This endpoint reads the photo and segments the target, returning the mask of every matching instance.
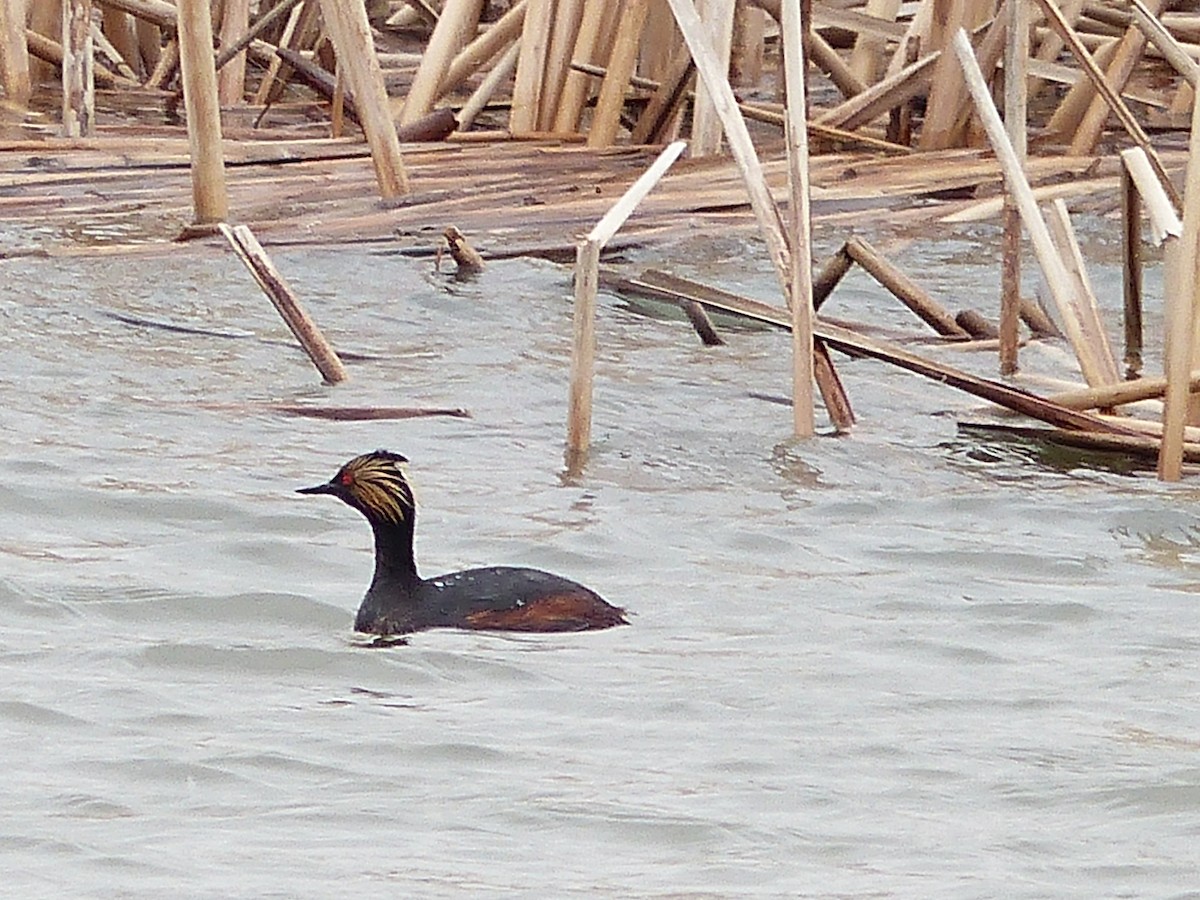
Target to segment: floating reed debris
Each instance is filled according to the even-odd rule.
[[[222,222],[219,227],[221,233],[252,274],[328,384],[335,385],[348,378],[343,363],[310,317],[305,311],[286,282],[277,270],[249,228],[243,225],[231,227]]]
[[[601,251],[639,204],[655,186],[687,146],[682,142],[675,142],[667,147],[655,161],[578,244],[575,272],[575,303],[569,402],[568,408],[567,460],[569,470],[576,471],[585,461],[590,441],[595,345],[595,313]]]
[[[467,240],[460,230],[453,226],[448,226],[443,233],[446,249],[456,264],[458,272],[464,274],[473,274],[483,271],[485,264],[482,256]],[[439,244],[436,257],[435,268],[439,268],[443,249]]]
[[[582,0],[383,0],[371,6],[334,0],[102,0],[38,0],[27,23],[22,2],[0,0],[0,87],[8,110],[23,110],[39,91],[59,92],[36,109],[62,109],[61,134],[18,112],[12,121],[29,139],[0,145],[1,206],[31,224],[124,217],[152,230],[177,219],[202,236],[230,217],[252,223],[266,241],[393,241],[399,233],[428,253],[430,229],[452,222],[446,245],[462,272],[483,265],[462,234],[481,239],[497,257],[570,248],[578,264],[568,451],[583,452],[588,442],[595,291],[599,255],[640,199],[639,213],[619,241],[662,241],[699,230],[757,229],[780,294],[769,315],[793,332],[794,433],[811,433],[814,382],[836,429],[847,430],[855,419],[828,348],[876,356],[1070,429],[1099,434],[1158,428],[1161,478],[1178,478],[1187,429],[1200,424],[1200,403],[1192,386],[1200,212],[1196,17],[1168,14],[1166,0],[1132,0],[1119,6],[1087,0],[754,0],[586,2]],[[1144,377],[1140,393],[1162,381],[1163,423],[1064,415],[1060,406],[991,381],[983,385],[895,347],[874,345],[815,316],[846,271],[857,263],[949,341],[978,348],[998,332],[998,372],[1015,374],[1022,319],[1038,337],[1059,329],[1020,293],[1021,229],[1025,228],[1086,385],[1103,397],[1145,370],[1143,305],[1142,216],[1166,246],[1167,296],[1164,378]],[[902,255],[885,256],[857,233],[819,268],[811,263],[813,236],[885,220],[917,237],[933,223],[995,217],[1004,225],[997,296],[953,315],[912,277]],[[1124,346],[1119,366],[1067,205],[1081,197],[1124,216]],[[721,346],[703,308],[737,302],[714,286],[686,286],[661,273],[629,282],[677,301],[707,344]],[[691,153],[650,198],[639,184],[613,205],[663,144],[683,137]],[[242,232],[222,227],[264,286],[282,281]],[[313,346],[325,379],[338,381],[340,361]],[[733,71],[757,99],[742,103],[730,85]],[[170,120],[182,94],[187,134]],[[1182,196],[1171,177],[1189,162]]]

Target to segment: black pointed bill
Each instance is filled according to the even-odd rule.
[[[335,485],[329,482],[310,487],[302,488],[296,490],[297,493],[306,494],[337,494],[339,488]]]

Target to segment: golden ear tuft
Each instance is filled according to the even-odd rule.
[[[400,466],[408,460],[401,455],[384,451],[376,451],[352,459],[343,468],[343,477],[349,475],[347,489],[355,501],[369,518],[395,524],[402,522],[415,508],[412,492]]]

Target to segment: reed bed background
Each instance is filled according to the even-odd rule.
[[[338,2],[334,0],[36,0],[0,0],[0,170],[6,214],[17,220],[140,217],[140,231],[211,240],[232,219],[252,271],[270,271],[262,241],[442,240],[454,260],[478,273],[492,255],[571,253],[576,259],[576,332],[567,444],[570,458],[586,464],[596,292],[602,283],[681,305],[707,345],[721,342],[704,310],[721,309],[792,331],[794,431],[801,438],[815,432],[814,384],[834,430],[849,430],[855,419],[828,348],[875,356],[1045,422],[1041,438],[1155,456],[1160,477],[1175,480],[1200,453],[1200,366],[1196,301],[1200,205],[1195,88],[1200,57],[1200,15],[1194,3],[1159,0],[620,0]],[[948,309],[852,230],[856,219],[881,213],[918,233],[923,222],[994,219],[1003,225],[998,317]],[[604,247],[667,238],[684,228],[756,228],[779,283],[780,303],[772,308],[664,273],[629,273],[602,266]],[[820,306],[852,265],[866,270],[947,343],[995,348],[999,379],[982,378],[820,317]],[[1117,349],[1101,316],[1071,219],[1071,204],[1121,212],[1124,224],[1124,314]],[[1023,341],[1064,339],[1073,349],[1084,388],[1045,397],[1014,386]],[[1160,376],[1144,373],[1142,322],[1143,242],[1163,245],[1165,346]],[[1020,291],[1022,263],[1035,262],[1047,287],[1050,314]],[[831,259],[813,260],[812,228],[846,236]],[[339,364],[311,347],[327,381]]]

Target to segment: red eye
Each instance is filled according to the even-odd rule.
[[[354,481],[353,475],[348,472],[344,472],[340,477],[340,483],[344,486],[350,486]]]

